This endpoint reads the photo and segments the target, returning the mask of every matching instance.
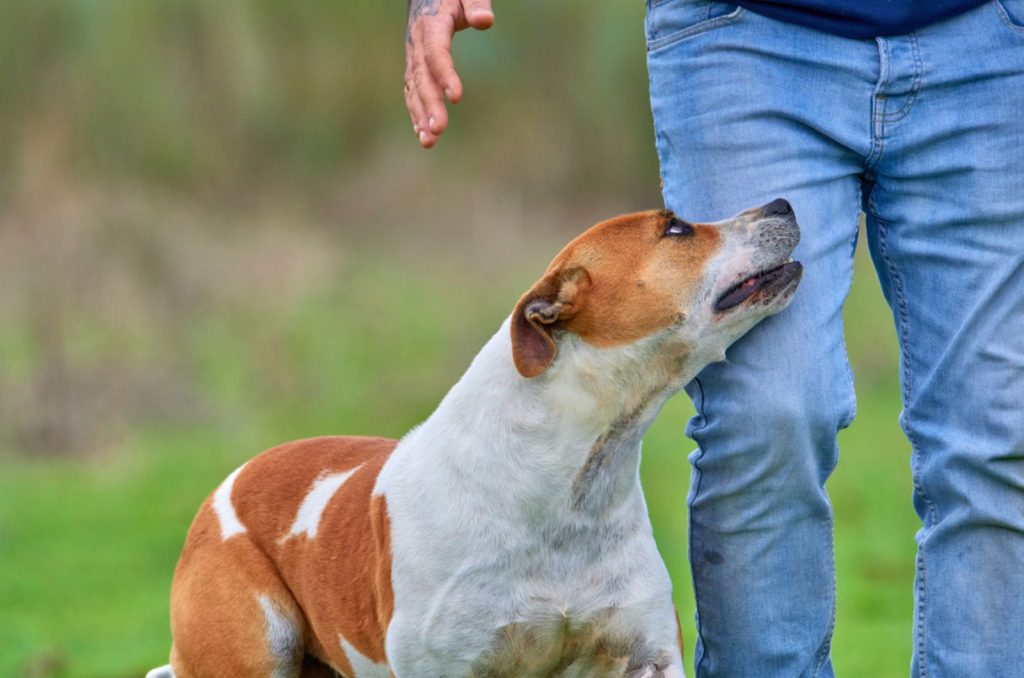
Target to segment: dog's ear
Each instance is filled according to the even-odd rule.
[[[521,297],[513,313],[511,325],[512,351],[515,365],[522,377],[531,378],[541,375],[550,365],[556,356],[557,348],[552,332],[578,312],[582,296],[582,291],[590,281],[586,273],[581,267],[548,273]]]

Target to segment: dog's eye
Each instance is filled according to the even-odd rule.
[[[663,235],[667,237],[675,237],[690,236],[694,234],[694,230],[692,225],[673,216],[668,222],[665,228]]]

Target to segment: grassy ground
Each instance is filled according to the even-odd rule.
[[[38,459],[3,453],[0,477],[0,676],[134,676],[165,659],[168,647],[167,598],[170,577],[185,531],[200,500],[243,459],[279,441],[325,433],[371,433],[398,436],[425,416],[487,338],[554,247],[529,255],[530,265],[493,264],[485,285],[475,283],[484,273],[459,271],[457,261],[405,262],[400,269],[383,256],[347,259],[381,262],[346,266],[342,273],[319,279],[285,306],[263,314],[256,305],[198,311],[174,338],[200,414],[179,423],[133,425],[112,436],[106,449],[86,457]],[[892,333],[871,272],[860,260],[858,279],[847,309],[851,352],[859,378],[859,417],[841,439],[842,459],[829,487],[836,509],[839,608],[833,656],[840,675],[903,676],[909,663],[915,517],[910,506],[907,447],[897,428],[898,401]],[[693,446],[682,434],[690,405],[682,395],[668,405],[646,439],[642,474],[659,543],[673,573],[690,661],[695,634],[686,550],[685,498],[689,472],[686,456]],[[17,327],[0,328],[0,343],[10,364],[28,372],[34,360]]]

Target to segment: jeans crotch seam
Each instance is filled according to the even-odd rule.
[[[913,391],[908,344],[909,330],[909,317],[902,280],[888,253],[887,239],[888,235],[888,223],[880,217],[873,195],[868,199],[868,207],[878,227],[878,251],[891,281],[896,303],[897,328],[900,338],[901,371],[903,384],[902,391],[903,398],[905,434],[911,446],[912,462],[912,480],[915,492],[927,506],[927,515],[923,522],[923,528],[926,532],[936,522],[937,510],[920,480],[921,456],[919,447],[907,414],[908,406]],[[921,539],[916,560],[917,571],[918,635],[916,646],[920,678],[927,678],[928,674],[925,653],[926,568],[924,557],[925,540]]]
[[[691,559],[691,580],[694,593],[694,598],[696,610],[696,624],[697,640],[702,649],[701,657],[694,667],[694,673],[698,674],[701,666],[707,653],[700,619],[698,585],[696,569],[692,565],[692,560],[694,552],[693,504],[699,493],[703,478],[699,464],[705,453],[703,446],[698,442],[698,453],[692,464],[697,476],[687,507],[690,519],[690,523],[688,531],[688,546]],[[694,403],[695,409],[703,421],[700,428],[692,430],[693,439],[696,441],[698,433],[707,427],[706,402],[706,394],[704,386],[699,377],[695,377],[694,382],[697,386],[699,394],[699,403]]]

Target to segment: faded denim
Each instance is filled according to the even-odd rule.
[[[687,389],[698,411],[686,430],[700,447],[691,455],[690,542],[699,630],[694,659],[697,677],[833,676],[830,652],[835,600],[831,507],[823,485],[837,462],[836,432],[851,423],[856,404],[842,333],[841,307],[849,289],[859,214],[866,211],[870,250],[896,323],[901,348],[902,426],[912,445],[913,504],[922,520],[918,543],[912,675],[933,678],[1021,678],[1024,669],[1024,0],[998,0],[908,35],[874,40],[851,40],[771,20],[735,6],[706,0],[649,0],[647,28],[651,97],[666,207],[691,220],[715,220],[781,196],[792,202],[804,234],[795,256],[805,264],[804,281],[789,309],[761,323],[730,350],[727,361],[709,366]]]

